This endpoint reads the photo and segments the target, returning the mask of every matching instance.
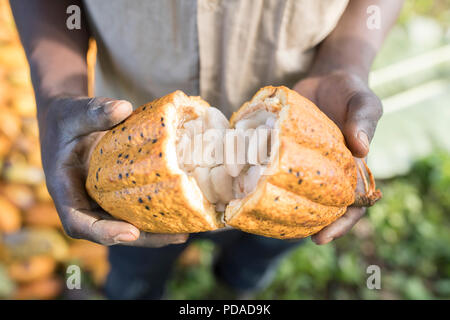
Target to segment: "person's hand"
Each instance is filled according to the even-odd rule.
[[[295,90],[315,103],[328,117],[334,121],[344,134],[347,146],[356,158],[365,158],[369,150],[369,144],[374,134],[377,123],[382,114],[382,107],[381,102],[377,96],[372,92],[365,81],[355,74],[344,71],[334,71],[327,74],[322,74],[306,78],[295,85],[294,90]],[[366,208],[350,206],[343,216],[311,237],[316,244],[326,244],[348,232],[364,214]]]
[[[106,245],[120,244],[137,246],[160,247],[169,244],[184,243],[189,235],[183,234],[153,234],[139,231],[134,225],[113,218],[99,207],[87,194],[85,187],[89,157],[92,150],[105,131],[127,118],[132,112],[132,106],[128,101],[99,98],[64,97],[51,99],[47,106],[45,114],[40,114],[40,128],[42,159],[48,190],[54,201],[65,231],[70,237],[85,239]]]

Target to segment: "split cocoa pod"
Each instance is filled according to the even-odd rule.
[[[321,230],[344,214],[348,205],[370,206],[382,196],[375,188],[374,179],[364,161],[355,159],[346,147],[344,138],[338,127],[310,101],[289,88],[268,86],[261,89],[228,120],[224,115],[199,97],[190,97],[178,91],[139,107],[129,118],[105,134],[94,149],[91,156],[86,186],[89,195],[106,211],[116,218],[130,222],[141,230],[156,233],[190,233],[214,230],[228,225],[250,233],[282,239],[307,237]],[[363,182],[364,192],[356,192],[358,173]]]

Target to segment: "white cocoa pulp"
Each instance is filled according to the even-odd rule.
[[[201,115],[194,119],[183,122],[177,132],[177,144],[176,148],[179,167],[187,174],[195,179],[200,189],[207,200],[216,205],[216,210],[220,212],[224,211],[227,204],[234,199],[239,199],[254,191],[261,176],[269,163],[271,151],[272,131],[277,126],[277,114],[264,110],[258,110],[249,114],[235,123],[235,128],[230,129],[229,122],[219,109],[210,107]]]

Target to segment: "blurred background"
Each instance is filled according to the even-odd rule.
[[[390,34],[374,65],[370,80],[371,86],[383,101],[385,113],[379,124],[371,149],[369,162],[384,196],[354,228],[350,234],[326,246],[316,246],[309,239],[283,261],[271,286],[255,297],[262,299],[450,299],[450,0],[407,0],[399,20]],[[17,34],[7,0],[0,1],[0,299],[68,299],[79,298],[102,299],[101,288],[108,270],[105,248],[86,241],[69,239],[64,234],[46,187],[40,160],[39,144],[34,100],[27,63]],[[189,246],[179,259],[168,289],[168,299],[202,299],[233,298],[228,291],[215,281],[210,268],[215,249],[213,244],[207,241],[200,241]],[[82,290],[66,290],[66,266],[76,263],[82,270]],[[381,290],[369,290],[366,285],[368,265],[378,265],[381,269]],[[92,63],[95,56],[94,43],[87,59]]]

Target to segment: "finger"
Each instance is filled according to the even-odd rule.
[[[108,246],[116,244],[128,243],[135,241],[139,238],[140,234],[139,230],[134,226],[126,222],[112,219],[103,219],[101,214],[97,213],[97,212],[84,209],[78,209],[67,207],[62,209],[63,211],[62,220],[65,231],[71,238],[84,239]]]
[[[105,98],[93,98],[89,99],[85,99],[67,100],[64,104],[63,108],[59,107],[58,114],[70,137],[72,138],[88,134],[97,131],[102,131],[107,130],[126,119],[131,114],[133,110],[131,103],[124,100],[116,100]]]
[[[353,207],[349,207],[346,213],[341,217],[337,220],[323,229],[319,232],[311,237],[312,241],[319,245],[326,244],[342,236],[348,232],[357,222],[363,215],[365,211],[365,208]]]
[[[92,210],[89,199],[85,193],[81,188],[76,187],[78,179],[72,177],[68,182],[60,184],[59,191],[54,197],[56,207],[61,218],[64,229],[68,236],[79,239],[84,239],[108,246],[118,244],[147,247],[161,247],[170,244],[178,244],[186,242],[188,234],[153,234],[139,231],[136,227],[129,223],[114,219],[101,209]],[[69,205],[62,205],[60,199],[66,199]],[[63,196],[69,193],[73,194],[70,199]],[[78,206],[85,206],[90,209],[82,209]]]
[[[84,182],[79,168],[73,167],[61,167],[47,175],[47,185],[50,193],[53,199],[65,231],[67,235],[73,238],[80,238],[107,245],[133,241],[137,240],[141,234],[135,226],[126,222],[111,219],[106,221],[105,217],[111,217],[102,210],[92,207],[84,187]]]
[[[78,168],[65,168],[57,170],[58,174],[49,175],[49,190],[55,202],[56,207],[61,219],[64,229],[68,236],[75,238],[84,239],[105,245],[126,244],[133,246],[156,247],[160,247],[169,244],[178,244],[186,242],[188,234],[156,234],[141,232],[132,224],[114,219],[100,208],[97,204],[93,205],[84,188],[82,179]]]
[[[369,151],[369,144],[373,137],[377,123],[382,115],[382,107],[381,102],[376,95],[369,91],[358,91],[356,94],[352,95],[348,102],[347,115],[343,130],[344,135],[348,146],[354,156],[362,158],[366,156]]]
[[[148,247],[159,248],[171,244],[181,244],[185,243],[188,239],[189,235],[187,234],[161,234],[144,232],[140,232],[140,236],[137,240],[130,242],[123,243],[123,245],[131,246]]]

